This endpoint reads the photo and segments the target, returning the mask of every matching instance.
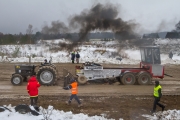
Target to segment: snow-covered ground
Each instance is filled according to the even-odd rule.
[[[0,48],[0,62],[29,62],[29,56],[31,56],[31,62],[43,62],[45,58],[49,60],[51,56],[52,57],[53,63],[70,63],[71,59],[70,54],[73,51],[61,50],[58,44],[61,43],[65,42],[63,43],[69,44],[69,42],[67,42],[63,39],[64,40],[47,40],[35,45],[1,45]],[[111,41],[107,42],[103,41],[94,41],[96,42],[92,42],[88,45],[82,45],[74,48],[74,50],[79,52],[81,57],[80,58],[80,62],[83,63],[87,61],[92,62],[102,63],[121,64],[137,64],[139,63],[141,58],[139,49],[135,48],[127,49],[123,49],[119,50],[119,46],[118,46],[116,41]],[[180,64],[180,46],[179,48],[180,41],[179,39],[175,40],[166,39],[162,40],[163,39],[157,39],[156,41],[155,39],[155,44],[159,45],[161,49],[162,52],[161,57],[162,64]],[[169,59],[168,57],[168,53],[169,51],[173,51],[174,55],[173,54],[173,59]],[[116,58],[119,58],[122,57],[122,61],[120,61]]]
[[[51,56],[52,57],[53,63],[70,63],[71,61],[70,54],[72,51],[71,52],[60,50],[56,50],[56,52],[52,52],[53,48],[55,48],[60,49],[56,46],[60,43],[66,42],[68,44],[65,40],[55,40],[51,41],[43,41],[36,45],[1,45],[0,48],[0,62],[13,62],[11,63],[20,62],[29,62],[29,56],[31,56],[31,62],[43,62],[45,58],[49,60]],[[122,49],[120,52],[116,42],[114,41],[104,42],[96,41],[88,45],[84,45],[76,47],[74,50],[79,52],[81,57],[80,60],[81,64],[82,63],[87,61],[100,63],[123,64],[137,64],[139,63],[141,58],[139,49],[131,48],[133,49]],[[159,45],[163,49],[163,54],[161,54],[161,58],[162,64],[180,64],[180,47],[179,49],[180,40],[172,40],[168,39],[160,40],[162,39],[157,39],[156,41],[155,39],[155,44]],[[57,110],[53,109],[50,119],[55,120],[106,120],[105,115],[99,116],[93,116],[91,117],[87,115],[83,114],[73,114],[71,111],[67,112]],[[20,120],[24,119],[29,120],[39,120],[44,119],[43,116],[44,115],[34,116],[30,114],[21,114],[17,113],[11,105],[7,106],[5,106],[12,110],[12,113],[7,110],[3,112],[0,112],[0,120]],[[174,119],[172,120],[180,119],[180,110],[167,110],[167,111],[156,113],[158,114],[152,115],[142,115],[146,118],[152,120],[165,119],[169,120]],[[173,59],[169,59],[168,57],[168,53],[164,51],[169,51],[169,50],[173,51],[174,55],[173,54]],[[119,58],[122,57],[122,61],[121,61],[116,58]],[[50,105],[48,109],[52,109],[52,105],[51,107]]]
[[[73,114],[71,111],[67,112],[65,112],[61,110],[57,110],[52,107],[54,106],[48,106],[48,108],[47,109],[40,107],[40,112],[39,110],[40,115],[36,116],[32,115],[31,113],[21,114],[15,111],[14,107],[10,105],[6,106],[5,105],[3,106],[9,109],[9,110],[5,110],[4,112],[0,112],[0,120],[115,120],[113,119],[108,119],[105,117],[106,115],[102,113],[102,115],[100,116],[89,116],[86,114],[81,113],[77,114]],[[158,112],[152,115],[142,115],[145,119],[150,120],[179,120],[180,118],[180,110],[166,110],[168,111]],[[119,118],[119,120],[123,120],[123,118]],[[29,107],[32,109],[34,109],[31,106]],[[9,111],[10,109],[12,111]]]
[[[36,116],[35,116],[30,113],[25,114],[21,114],[15,111],[14,107],[13,107],[10,105],[6,106],[4,106],[11,110],[11,112],[8,110],[3,111],[5,112],[0,112],[0,120],[115,120],[113,119],[106,119],[102,113],[102,116],[89,116],[85,114],[80,113],[78,114],[73,114],[71,111],[67,112],[57,110],[53,109],[53,106],[48,106],[48,108],[47,109],[40,107],[40,115]],[[124,120],[120,118],[119,120]]]

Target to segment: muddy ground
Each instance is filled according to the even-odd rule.
[[[117,119],[122,118],[125,120],[142,120],[146,119],[140,115],[145,114],[150,114],[150,110],[152,109],[153,99],[152,92],[153,94],[153,87],[154,87],[153,83],[149,85],[139,86],[141,85],[123,85],[116,83],[110,85],[107,83],[92,83],[85,85],[79,85],[79,91],[78,95],[84,106],[78,109],[76,101],[73,101],[70,106],[65,105],[65,101],[70,97],[70,91],[66,91],[62,89],[63,85],[62,74],[64,68],[68,69],[73,75],[75,72],[74,68],[76,64],[60,63],[56,65],[59,71],[59,78],[58,85],[52,86],[41,86],[39,90],[39,96],[38,105],[46,108],[50,105],[53,105],[55,109],[66,111],[71,111],[74,113],[82,113],[90,115],[98,115],[105,114],[107,118],[112,118]],[[0,105],[7,105],[12,104],[13,107],[19,104],[29,104],[29,99],[28,95],[26,91],[26,81],[20,86],[13,86],[10,81],[11,75],[14,71],[14,67],[15,63],[0,63]],[[180,70],[180,65],[174,65],[166,64],[165,67],[165,73],[173,76],[172,78],[167,76],[162,80],[160,80],[163,90],[162,89],[163,96],[160,102],[166,105],[166,110],[171,109],[180,109],[180,102],[179,104],[180,98],[179,94],[180,92],[180,84],[179,80],[180,76],[179,72]],[[140,65],[113,65],[105,64],[102,66],[109,67],[137,67]],[[157,111],[161,110],[158,106]]]

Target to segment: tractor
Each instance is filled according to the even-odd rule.
[[[57,74],[58,72],[54,64],[51,64],[52,58],[51,58],[49,62],[45,64],[41,63],[41,65],[37,65],[37,66],[29,64],[15,65],[15,73],[13,73],[11,79],[11,83],[14,85],[20,85],[24,82],[22,81],[27,81],[28,76],[31,76],[35,71],[38,80],[41,85],[54,85],[56,82],[57,78]]]
[[[122,84],[125,85],[135,85],[133,84],[147,85],[151,83],[153,77],[160,78],[164,78],[164,67],[165,66],[161,65],[160,51],[160,48],[157,46],[142,46],[144,47],[140,47],[141,58],[140,67],[138,68],[121,68],[123,67],[115,68],[102,68],[104,67],[100,64],[95,63],[91,62],[86,62],[81,65],[83,66],[77,66],[75,67],[76,71],[76,75],[78,76],[78,79],[77,79],[80,84],[85,84],[89,81],[91,81],[101,79],[107,79],[114,78]]]

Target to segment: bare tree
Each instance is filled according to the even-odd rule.
[[[33,32],[32,28],[34,27],[30,24],[29,23],[28,30],[27,28],[26,32],[29,36],[30,42],[31,45],[31,37]]]
[[[44,119],[41,120],[53,120],[49,117],[51,117],[53,109],[53,107],[49,106],[47,110],[43,108],[41,110],[42,116],[43,114]]]

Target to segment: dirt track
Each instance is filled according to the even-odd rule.
[[[104,112],[108,118],[116,118],[114,119],[123,118],[126,120],[130,119],[145,119],[140,114],[149,114],[149,112],[152,108],[153,100],[152,94],[153,90],[153,84],[144,86],[136,85],[129,86],[123,85],[118,84],[120,83],[115,83],[111,85],[107,84],[93,84],[95,83],[84,85],[79,85],[79,97],[84,105],[82,108],[77,108],[77,103],[73,102],[71,106],[65,106],[65,102],[68,98],[70,94],[70,91],[66,91],[62,89],[63,83],[62,79],[60,79],[60,85],[56,86],[41,86],[39,90],[39,105],[45,107],[49,105],[53,105],[57,109],[67,111],[71,111],[75,113],[80,113],[80,112],[91,115],[99,115]],[[10,63],[0,63],[0,73],[1,71],[0,80],[0,105],[6,105],[10,104],[15,105],[23,103],[29,104],[28,95],[26,91],[26,82],[24,82],[22,86],[13,86],[10,81],[11,74],[14,72],[14,64]],[[163,80],[159,80],[163,88],[162,92],[164,96],[163,96],[161,100],[166,106],[166,109],[180,109],[180,103],[178,102],[180,98],[177,94],[180,93],[180,88],[179,84],[180,84],[179,80],[180,76],[178,72],[180,71],[180,65],[165,65],[165,73],[173,76],[173,78],[167,77]],[[74,74],[74,68],[76,64],[70,64],[55,64],[58,68],[60,78],[62,78],[62,69],[65,68]],[[137,67],[140,65],[118,65],[118,66],[123,67]],[[116,65],[112,65],[104,64],[105,67],[118,67]],[[170,95],[172,94],[176,94],[175,96],[165,96],[166,95]],[[160,110],[159,108],[156,110]]]

